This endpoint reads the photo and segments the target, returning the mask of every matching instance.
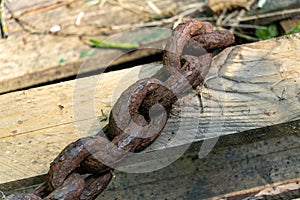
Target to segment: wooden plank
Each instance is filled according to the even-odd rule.
[[[201,145],[198,142],[198,148],[194,149],[194,153],[189,153],[166,168],[149,174],[125,174],[121,173],[117,174],[116,182],[97,199],[112,199],[112,196],[118,196],[122,199],[131,199],[143,196],[147,199],[153,197],[157,199],[209,199],[215,196],[230,192],[273,183],[278,181],[297,177],[299,164],[296,160],[299,159],[297,151],[299,151],[299,144],[295,136],[282,136],[282,138],[270,138],[255,142],[245,143],[238,145],[232,143],[228,146],[224,147],[218,146],[204,159],[199,159],[197,155],[197,151]],[[243,134],[236,134],[238,138],[245,137],[247,133]],[[221,139],[230,141],[230,137],[225,137]],[[297,126],[297,131],[299,131],[299,126]],[[291,198],[282,198],[286,200]],[[270,131],[266,129],[264,131]]]
[[[260,188],[266,185],[275,185],[287,179],[296,179],[299,175],[299,156],[298,154],[300,145],[299,140],[300,123],[299,119],[297,122],[287,123],[225,136],[222,136],[211,153],[204,158],[198,158],[198,152],[203,142],[193,143],[190,149],[179,159],[167,167],[151,173],[127,173],[116,171],[116,177],[98,199],[137,199],[141,198],[146,199],[205,199],[217,196],[222,197],[231,197],[224,194],[236,191],[244,190],[255,187]],[[11,192],[31,192],[33,187],[24,188],[24,182],[17,190],[11,191],[5,190],[7,195]],[[281,194],[282,199],[291,199],[295,193]],[[231,195],[238,194],[238,192],[230,194]]]
[[[158,171],[147,174],[118,173],[115,181],[98,199],[111,199],[114,195],[118,196],[122,199],[131,199],[143,196],[150,200],[152,195],[157,199],[207,199],[219,195],[235,191],[263,185],[298,177],[299,156],[297,152],[299,151],[299,146],[298,135],[300,126],[299,121],[294,123],[253,130],[226,136],[222,136],[212,152],[202,159],[198,157],[198,152],[203,143],[199,142],[193,144],[188,152],[178,160],[167,167]],[[263,133],[269,133],[270,137],[259,138]]]
[[[76,75],[82,63],[89,63],[82,72],[91,71],[108,67],[111,63],[118,64],[131,60],[160,52],[163,47],[164,41],[170,36],[170,29],[154,28],[147,28],[136,30],[127,31],[130,24],[139,23],[143,20],[149,20],[149,16],[154,12],[147,6],[145,1],[127,1],[125,5],[138,6],[145,9],[146,17],[140,13],[135,13],[118,5],[107,3],[101,7],[90,2],[74,0],[65,0],[61,1],[55,0],[47,1],[41,0],[32,2],[28,5],[21,0],[15,0],[7,4],[18,21],[12,19],[9,13],[7,15],[7,24],[9,31],[9,35],[8,39],[0,41],[0,52],[6,52],[0,55],[1,64],[0,69],[0,93],[2,93]],[[119,49],[94,49],[87,45],[85,41],[91,38],[108,41],[134,43],[140,43],[143,52],[134,56],[125,56],[121,59],[116,59],[127,52]],[[162,13],[162,17],[175,9],[179,12],[185,9],[187,5],[196,2],[195,0],[184,1],[180,0],[177,1],[166,0],[155,2]],[[53,27],[59,25],[62,30],[56,34],[50,34],[49,30]],[[79,26],[74,24],[80,12],[85,13]],[[116,27],[116,26],[127,25],[126,29]],[[149,47],[154,47],[156,51],[151,50],[145,51]]]
[[[163,136],[158,139],[151,149],[166,149],[186,144],[190,142],[188,133],[193,131],[191,127],[196,127],[198,131],[194,132],[191,136],[194,141],[202,140],[262,127],[300,119],[299,100],[300,87],[299,82],[300,72],[298,66],[299,60],[300,34],[293,35],[261,42],[228,48],[216,57],[213,62],[213,66],[202,90],[204,113],[200,112],[198,97],[193,94],[186,97],[186,103],[174,111]],[[100,81],[98,76],[94,76],[83,79],[6,94],[0,96],[1,105],[0,138],[1,143],[0,148],[4,154],[0,155],[1,164],[0,184],[43,174],[48,170],[49,163],[66,144],[83,136],[83,133],[93,134],[99,130],[99,117],[101,117],[101,108],[107,114],[112,104],[124,89],[138,79],[154,73],[157,68],[162,67],[158,62],[150,65],[137,67],[121,71],[102,74]],[[188,113],[181,127],[186,133],[176,143],[172,132],[178,128],[178,118],[176,113],[181,110]],[[92,104],[96,108],[92,113],[86,112],[91,99],[96,99]],[[73,115],[77,108],[82,109],[79,116]],[[75,83],[78,87],[74,90]],[[197,123],[199,119],[199,128]]]
[[[6,92],[47,82],[72,76],[76,76],[80,69],[85,69],[80,73],[85,73],[90,71],[102,69],[104,70],[112,64],[118,64],[157,53],[161,50],[151,50],[140,52],[137,54],[126,55],[125,51],[114,49],[107,50],[99,49],[92,49],[79,41],[77,37],[69,37],[66,41],[65,37],[42,36],[44,37],[39,39],[37,35],[35,43],[41,43],[45,44],[37,51],[31,46],[27,46],[23,48],[15,49],[15,47],[12,49],[8,47],[8,49],[4,50],[8,46],[3,46],[2,50],[8,52],[8,54],[2,54],[3,64],[1,70],[1,82],[0,93]],[[145,34],[153,34],[148,30],[143,30],[132,33],[138,41],[138,35]],[[10,54],[10,50],[15,53],[13,57],[5,57]],[[96,57],[88,59],[82,57],[82,55],[86,55],[86,57]],[[164,35],[167,33],[160,32]],[[118,59],[121,55],[122,57]]]
[[[292,19],[290,19],[281,21],[280,24],[282,28],[285,32],[285,33],[289,33],[287,32],[294,30],[295,27],[297,27],[297,24],[300,23],[300,20],[296,18]]]

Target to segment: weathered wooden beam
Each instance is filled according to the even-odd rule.
[[[187,95],[181,105],[176,107],[163,135],[159,138],[151,148],[150,153],[158,150],[171,149],[189,143],[245,131],[300,119],[300,89],[299,62],[300,34],[293,35],[266,41],[227,48],[214,58],[213,65],[201,91],[203,106],[203,113],[198,98],[195,94]],[[0,112],[1,116],[0,125],[0,150],[4,153],[0,155],[0,184],[40,175],[46,173],[50,162],[64,146],[85,134],[93,134],[100,130],[102,116],[101,108],[107,115],[113,103],[123,90],[138,79],[151,75],[162,66],[158,63],[120,71],[107,73],[82,79],[6,94],[0,96]],[[179,119],[182,123],[180,128],[186,132],[176,140],[172,132],[177,131]],[[91,105],[96,109],[89,112],[89,105]],[[182,117],[178,119],[178,112],[182,112]],[[206,141],[217,142],[214,139]]]
[[[220,138],[214,149],[204,158],[198,158],[198,152],[203,144],[201,141],[194,143],[186,154],[166,168],[151,173],[137,174],[124,173],[119,172],[115,181],[98,199],[112,199],[112,196],[116,196],[122,199],[131,199],[141,197],[148,199],[154,198],[159,199],[210,199],[217,196],[221,197],[228,196],[226,194],[247,189],[270,186],[289,180],[299,178],[299,136],[300,126],[299,122],[287,123],[253,130],[220,137]],[[290,193],[281,193],[281,199],[291,199],[296,197],[300,193],[292,189]],[[274,199],[271,195],[265,199]],[[235,199],[243,199],[239,197]]]
[[[296,179],[299,177],[299,151],[300,145],[299,141],[300,125],[300,120],[296,121],[229,135],[221,137],[212,151],[204,158],[199,158],[198,153],[203,143],[201,141],[193,143],[187,152],[179,159],[168,166],[157,171],[149,173],[129,173],[116,171],[116,177],[98,199],[135,199],[139,198],[150,199],[198,199],[217,198],[234,196],[242,192],[254,190],[250,188],[263,188],[267,186],[271,186],[287,180]],[[30,192],[38,186],[31,184],[41,182],[44,177],[36,177],[36,179],[25,179],[9,183],[1,184],[0,189],[7,194],[19,192]],[[282,199],[290,199],[295,198],[298,193],[294,191],[279,194]],[[268,199],[274,199],[272,195]]]
[[[1,62],[0,71],[0,93],[3,93],[63,78],[77,75],[80,67],[85,63],[85,71],[80,72],[87,72],[95,70],[104,69],[111,64],[117,64],[154,54],[161,51],[165,41],[170,35],[170,29],[166,28],[145,28],[130,30],[130,24],[140,23],[156,16],[153,10],[147,5],[145,1],[126,1],[125,5],[112,4],[108,2],[102,6],[97,5],[91,1],[65,0],[60,1],[56,0],[46,1],[42,0],[34,1],[27,3],[21,0],[17,0],[12,2],[6,1],[10,12],[7,11],[7,24],[9,31],[9,37],[5,40],[0,40],[0,58]],[[136,54],[124,55],[126,51],[119,49],[95,49],[86,43],[90,38],[114,42],[139,43],[144,51]],[[179,0],[177,1],[165,0],[155,2],[156,5],[162,12],[160,17],[164,17],[171,12],[182,12],[188,5],[198,1],[193,0],[185,1]],[[61,30],[56,33],[50,33],[51,27],[59,26]],[[79,25],[75,23],[80,13],[84,13]],[[149,47],[155,48],[155,50],[146,49]],[[130,11],[130,6],[134,6]],[[122,54],[123,58],[119,58]]]

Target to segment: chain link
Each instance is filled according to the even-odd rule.
[[[192,19],[177,26],[167,43],[163,61],[164,67],[156,74],[153,77],[140,80],[135,83],[125,90],[112,108],[109,119],[109,123],[105,131],[107,137],[97,135],[82,138],[68,145],[55,159],[51,164],[45,183],[32,194],[19,194],[11,195],[7,198],[11,200],[20,199],[26,199],[30,200],[41,199],[50,199],[55,200],[62,199],[69,200],[73,199],[88,200],[93,200],[107,187],[113,176],[113,169],[126,157],[135,152],[141,151],[148,147],[161,133],[165,126],[169,116],[172,106],[177,99],[185,95],[189,89],[194,89],[202,83],[211,65],[212,58],[212,54],[206,52],[218,48],[222,48],[234,43],[234,36],[228,31],[214,31],[213,26],[209,23],[194,19]]]

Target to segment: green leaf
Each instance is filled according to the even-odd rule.
[[[270,34],[269,36],[268,30],[262,29],[257,29],[255,30],[255,34],[259,39],[263,40],[268,39],[270,39]]]
[[[257,29],[255,30],[255,34],[260,40],[264,40],[273,38],[279,35],[279,33],[276,25],[274,24],[272,24],[262,29]]]
[[[278,36],[279,34],[277,28],[278,27],[274,24],[272,24],[268,27],[268,31],[270,35],[272,38]]]
[[[135,49],[139,48],[139,45],[135,43],[126,43],[110,42],[102,41],[100,40],[90,39],[90,42],[96,47],[114,48],[123,49]]]

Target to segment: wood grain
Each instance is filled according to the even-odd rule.
[[[192,144],[190,149],[179,159],[167,167],[151,173],[129,173],[116,171],[116,177],[109,186],[97,199],[137,199],[141,198],[146,199],[199,199],[233,197],[251,191],[268,187],[273,185],[277,185],[295,180],[299,177],[299,142],[300,120],[297,121],[253,130],[229,135],[221,137],[212,152],[202,159],[198,158],[198,152],[203,142],[196,142]],[[30,184],[28,179],[18,181],[19,185],[16,190],[10,191],[4,190],[5,186],[1,185],[2,190],[7,194],[19,192],[31,192],[37,186],[23,187]],[[299,192],[291,191],[287,193],[281,193],[280,197],[284,199],[294,199]],[[3,184],[7,186],[12,186],[12,184]]]
[[[170,28],[144,28],[131,30],[129,25],[151,20],[150,16],[155,17],[151,8],[143,1],[126,1],[125,5],[113,4],[108,2],[102,6],[97,5],[90,1],[66,0],[59,1],[55,0],[48,1],[40,0],[28,3],[28,4],[21,0],[15,0],[12,2],[5,1],[11,11],[6,13],[9,36],[7,40],[0,40],[0,51],[6,53],[1,53],[0,58],[1,62],[0,71],[0,93],[3,93],[43,83],[77,75],[81,66],[85,64],[85,70],[80,72],[87,72],[99,69],[104,69],[113,63],[117,64],[154,54],[161,51],[165,41],[170,35]],[[120,49],[95,49],[86,43],[90,38],[114,42],[139,43],[144,51],[140,54],[123,56],[128,52]],[[162,11],[161,18],[170,15],[170,12],[180,12],[186,8],[189,4],[196,2],[195,0],[184,1],[180,0],[176,1],[165,0],[163,1],[156,1],[156,6]],[[50,29],[54,26],[60,26],[62,30],[55,34],[50,34]],[[80,12],[85,12],[80,24],[75,26],[75,22]],[[143,8],[144,12],[136,13],[137,9],[127,9],[127,5]],[[152,47],[156,51],[148,49]],[[146,16],[142,14],[146,12]]]
[[[299,149],[299,122],[275,126],[271,128],[264,128],[221,137],[218,143],[212,151],[205,158],[199,159],[198,156],[199,147],[204,144],[200,142],[194,143],[191,148],[186,154],[166,168],[151,173],[137,174],[124,173],[119,172],[113,183],[98,199],[112,199],[116,196],[122,199],[130,199],[142,197],[149,199],[153,198],[160,199],[210,199],[215,196],[224,197],[231,197],[223,194],[250,189],[256,187],[263,188],[267,188],[273,184],[275,185],[288,179],[296,179],[298,176],[299,156],[297,152]],[[262,138],[258,139],[258,135],[271,133],[269,137]],[[291,195],[282,195],[283,199],[291,199]],[[273,137],[275,134],[280,132],[280,137]],[[245,136],[249,139],[244,140]],[[236,138],[235,142],[232,138]],[[236,141],[244,141],[238,143]]]
[[[196,94],[189,94],[175,111],[163,134],[148,151],[153,152],[158,149],[167,149],[196,141],[242,132],[248,130],[300,119],[300,102],[299,98],[300,86],[300,73],[298,65],[299,61],[300,35],[297,34],[281,38],[233,47],[226,49],[214,59],[212,68],[201,91],[204,108],[203,114]],[[0,155],[0,184],[35,176],[46,173],[50,162],[65,145],[87,134],[91,135],[98,131],[106,122],[100,122],[102,118],[101,109],[107,115],[113,103],[123,90],[138,79],[154,73],[157,68],[162,66],[158,63],[137,67],[116,72],[112,72],[77,80],[1,95],[0,116],[0,150],[4,153]],[[176,131],[181,119],[181,129],[186,133],[175,138],[171,131]],[[181,111],[183,116],[180,120],[177,115]]]

